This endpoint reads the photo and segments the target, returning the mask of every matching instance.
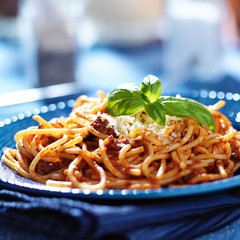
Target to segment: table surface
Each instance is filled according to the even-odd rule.
[[[94,94],[95,90],[102,89],[107,92],[116,87],[120,84],[126,82],[131,82],[140,83],[145,75],[152,74],[157,76],[161,75],[161,63],[162,59],[161,52],[161,44],[157,42],[150,45],[133,49],[109,48],[101,46],[96,46],[90,49],[83,51],[78,50],[79,59],[77,67],[77,82],[80,87],[79,94],[82,92],[87,93]],[[240,48],[235,47],[231,47],[222,51],[221,58],[223,73],[220,79],[216,79],[212,81],[203,82],[187,76],[186,79],[182,79],[171,86],[171,90],[183,89],[186,90],[198,90],[231,92],[236,93],[240,92]],[[14,42],[0,41],[0,94],[22,90],[34,87],[33,83],[26,79],[23,61],[21,57],[20,50],[18,42]],[[235,240],[239,239],[238,231],[240,224],[240,219],[237,220],[223,228],[215,232],[207,234],[195,239],[199,240],[224,239],[230,239]],[[14,115],[40,107],[47,102],[41,101],[38,101],[0,108],[0,122]],[[16,239],[15,231],[0,226],[1,235],[0,239]],[[32,239],[38,236],[30,236],[32,233],[26,233],[25,239]]]

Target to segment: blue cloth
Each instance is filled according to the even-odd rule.
[[[120,202],[114,205],[110,203],[97,204],[73,199],[51,197],[33,196],[8,190],[0,190],[0,226],[10,227],[37,234],[39,239],[98,239],[126,239],[135,240],[186,239],[190,239],[222,227],[240,216],[240,189],[236,189],[228,192],[209,195],[167,199],[160,199],[149,202],[134,202],[130,203]]]

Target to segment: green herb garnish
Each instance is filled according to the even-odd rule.
[[[152,75],[147,75],[143,80],[141,87],[134,84],[125,84],[114,90],[109,94],[106,109],[109,114],[113,116],[132,115],[141,111],[145,110],[148,115],[158,124],[164,127],[166,119],[166,115],[180,117],[186,117],[190,116],[198,120],[202,124],[206,126],[211,130],[214,131],[215,125],[215,121],[211,113],[202,105],[192,100],[184,98],[168,97],[161,97],[161,84],[160,80],[156,77]]]

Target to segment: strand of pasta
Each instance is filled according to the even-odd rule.
[[[81,134],[81,135],[84,139],[88,133],[89,128],[87,127],[83,127],[85,128],[67,129],[63,129],[58,128],[50,129],[39,129],[33,128],[25,130],[22,130],[16,133],[15,136],[15,140],[17,143],[20,139],[20,137],[27,135],[43,135],[41,134],[47,135],[51,135],[55,133],[60,134],[69,134],[67,135]]]
[[[99,140],[99,146],[101,150],[101,155],[103,162],[108,170],[114,175],[117,177],[121,178],[125,178],[126,176],[126,175],[117,170],[112,164],[108,156],[107,157],[106,148],[104,142],[104,140],[100,139]]]

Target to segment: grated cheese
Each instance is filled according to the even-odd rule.
[[[126,137],[134,130],[138,129],[142,130],[147,129],[157,134],[164,134],[165,129],[166,128],[170,125],[170,121],[172,120],[177,121],[181,121],[184,119],[178,117],[172,116],[168,116],[167,114],[166,119],[165,128],[161,126],[159,125],[155,122],[143,111],[143,112],[138,113],[131,116],[125,116],[113,117],[106,113],[100,114],[99,114],[102,118],[107,120],[110,123],[106,126],[109,127],[114,128],[115,132],[118,134],[122,134]]]

